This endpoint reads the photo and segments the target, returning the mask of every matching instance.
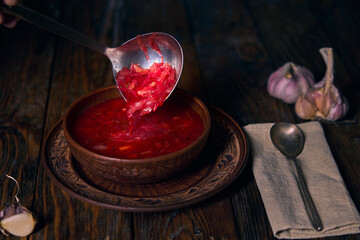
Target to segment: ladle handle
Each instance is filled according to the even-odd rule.
[[[323,226],[320,218],[315,206],[308,189],[305,180],[298,162],[296,158],[291,158],[294,162],[296,169],[298,177],[301,194],[303,198],[305,205],[307,211],[313,226],[316,231],[321,231],[323,230]]]
[[[26,7],[20,4],[15,5],[17,6],[10,7],[6,5],[1,1],[0,6],[3,12],[7,14],[15,16],[26,21],[35,25],[58,35],[72,41],[99,52],[105,54],[107,47],[101,43],[94,40],[81,33],[62,24],[33,10]]]

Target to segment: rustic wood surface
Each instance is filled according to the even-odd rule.
[[[320,47],[333,47],[335,54],[335,83],[348,99],[350,104],[350,111],[343,120],[337,123],[322,123],[330,147],[355,205],[360,209],[360,108],[360,1],[308,0],[277,1],[273,0],[206,0],[152,0],[106,0],[101,1],[69,0],[23,0],[24,5],[34,9],[110,46],[116,46],[138,34],[155,31],[171,33],[181,44],[184,51],[184,70],[178,86],[226,112],[235,119],[240,126],[252,123],[283,121],[302,122],[296,115],[293,107],[269,96],[266,90],[266,80],[270,73],[286,62],[291,61],[309,68],[319,81],[324,74],[325,65],[318,51]],[[36,230],[28,239],[274,239],[266,213],[250,167],[231,185],[216,196],[187,208],[157,213],[128,213],[98,207],[73,198],[53,183],[40,165],[41,147],[45,136],[62,117],[68,106],[80,96],[98,88],[114,84],[110,63],[100,54],[21,21],[13,30],[0,26],[0,151],[1,209],[10,205],[16,192],[16,187],[4,174],[9,174],[18,180],[21,190],[19,196],[23,204],[39,215],[39,223]],[[359,235],[331,237],[326,239],[360,239]]]

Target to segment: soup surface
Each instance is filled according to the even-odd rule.
[[[84,147],[97,153],[112,157],[131,159],[154,157],[171,153],[181,149],[187,146],[197,139],[202,133],[204,129],[203,123],[200,115],[189,106],[175,101],[168,100],[154,112],[143,115],[137,112],[129,119],[127,113],[128,108],[126,102],[121,98],[109,100],[91,107],[81,113],[73,125],[72,133],[75,139]]]

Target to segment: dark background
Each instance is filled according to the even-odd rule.
[[[342,120],[335,123],[322,122],[329,145],[350,193],[358,209],[360,209],[360,128],[359,124],[360,82],[360,1],[312,0],[222,0],[195,1],[191,0],[110,0],[106,1],[84,0],[24,0],[23,4],[110,46],[117,46],[141,33],[157,31],[170,33],[179,41],[184,51],[184,69],[178,86],[228,113],[241,126],[252,123],[286,121],[298,123],[302,121],[295,114],[294,107],[269,96],[266,90],[267,78],[275,69],[290,61],[312,70],[318,82],[324,75],[326,67],[318,51],[322,47],[334,48],[335,74],[335,84],[349,101],[350,111]],[[0,26],[0,152],[1,208],[9,206],[17,189],[5,177],[5,173],[10,174],[19,181],[21,189],[19,196],[25,205],[41,216],[40,228],[28,238],[33,239],[272,239],[273,235],[250,167],[228,188],[214,197],[188,208],[158,213],[127,213],[101,208],[75,199],[56,186],[48,177],[40,163],[41,145],[45,136],[62,117],[68,106],[80,96],[98,88],[114,84],[110,63],[100,54],[21,21],[14,30]],[[330,239],[360,239],[360,235],[327,238]]]

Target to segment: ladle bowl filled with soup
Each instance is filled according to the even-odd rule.
[[[77,99],[68,109],[64,117],[63,124],[65,135],[73,158],[73,164],[85,179],[96,185],[109,189],[115,184],[128,183],[150,183],[164,180],[176,175],[188,167],[197,157],[202,150],[208,138],[210,127],[210,114],[205,104],[199,99],[177,88],[166,101],[154,111],[143,115],[139,110],[129,117],[126,101],[122,97],[115,85],[94,91]]]

